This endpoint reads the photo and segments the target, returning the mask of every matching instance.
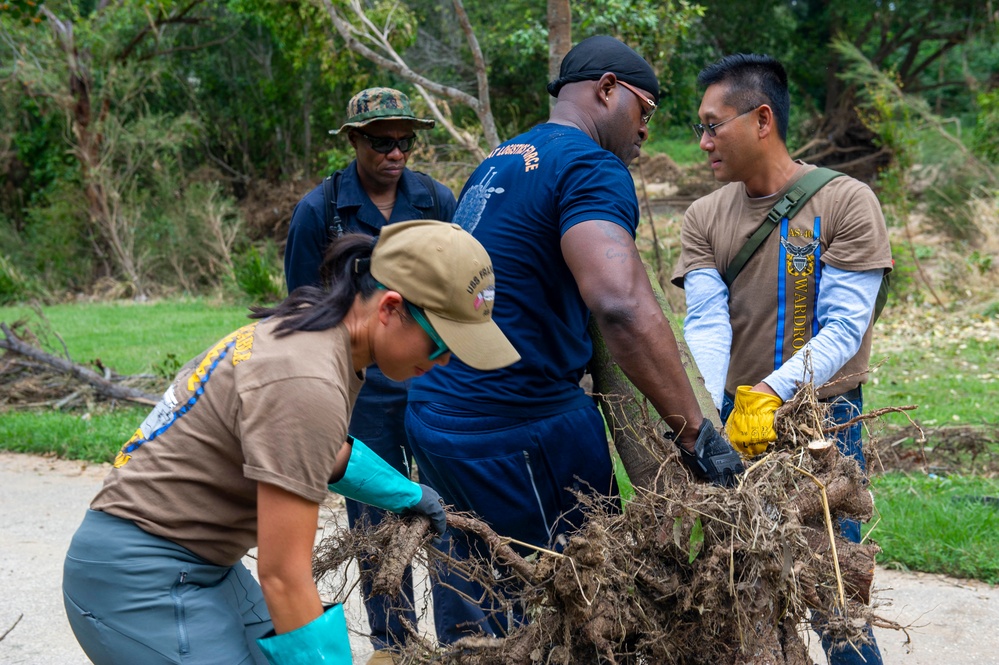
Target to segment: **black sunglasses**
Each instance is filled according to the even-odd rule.
[[[395,139],[388,137],[383,137],[371,136],[360,131],[357,131],[370,145],[373,150],[381,154],[389,154],[397,147],[401,152],[406,153],[410,151],[415,147],[417,140],[416,135],[405,137],[401,139]]]

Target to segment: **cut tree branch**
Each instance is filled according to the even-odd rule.
[[[136,402],[149,405],[155,405],[158,401],[157,397],[143,391],[114,383],[95,372],[83,366],[47,353],[20,340],[13,333],[5,322],[0,322],[0,331],[4,336],[0,341],[0,348],[16,353],[46,365],[85,382],[107,397]]]

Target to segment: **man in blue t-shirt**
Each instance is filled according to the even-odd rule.
[[[566,532],[579,527],[583,519],[574,491],[614,496],[617,492],[603,421],[596,405],[578,384],[593,352],[587,326],[592,315],[615,360],[677,435],[683,459],[701,478],[728,485],[742,469],[738,455],[704,418],[681,363],[676,341],[656,299],[634,240],[640,213],[628,164],[638,156],[660,93],[654,70],[635,51],[612,37],[600,36],[582,41],[565,56],[559,76],[547,89],[558,100],[548,121],[496,148],[471,176],[461,194],[454,221],[477,237],[491,255],[502,295],[494,302],[482,301],[523,358],[508,368],[483,373],[456,360],[413,382],[405,421],[423,481],[429,484],[459,510],[474,512],[500,534],[541,548],[561,548]],[[475,633],[501,635],[512,626],[489,600],[492,596],[451,568],[440,568],[441,582],[434,585],[434,611],[438,638],[446,644]],[[459,560],[478,543],[453,533],[444,545]]]

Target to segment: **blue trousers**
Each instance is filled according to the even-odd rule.
[[[349,433],[362,442],[397,470],[409,478],[412,454],[404,422],[409,382],[396,382],[389,379],[375,366],[367,368],[365,382],[357,398],[349,425]],[[376,650],[405,645],[407,635],[400,618],[404,618],[416,627],[417,623],[411,567],[405,569],[401,592],[396,598],[386,595],[371,595],[371,576],[362,576],[362,594],[371,631],[370,641]],[[346,498],[346,507],[350,528],[365,523],[373,526],[379,524],[387,513],[383,510]],[[368,571],[372,566],[366,557],[358,561],[361,571]]]
[[[240,562],[232,567],[212,564],[171,541],[146,533],[132,522],[102,512],[90,510],[72,539],[64,564],[63,591],[65,608],[72,630],[87,656],[97,665],[163,665],[167,664],[210,665],[229,663],[236,665],[268,665],[255,641],[273,628],[258,582]]]
[[[836,643],[820,630],[823,622],[821,616],[813,612],[812,623],[820,637],[824,652],[827,654],[829,665],[881,665],[882,661],[880,652],[870,626],[866,625],[866,632],[870,640],[869,644],[858,645],[857,651],[848,643]],[[858,387],[844,395],[828,399],[830,419],[837,424],[842,424],[861,414],[863,410],[863,400],[862,389]],[[836,433],[837,446],[843,455],[856,459],[862,471],[866,471],[866,463],[862,447],[862,423],[858,422]],[[841,519],[838,526],[842,537],[851,542],[857,543],[861,542],[861,530],[859,521],[849,519]],[[734,406],[733,399],[726,393],[724,397],[721,415],[722,421],[726,422]]]
[[[573,491],[616,497],[618,493],[602,418],[595,406],[549,417],[536,419],[489,416],[432,403],[411,403],[405,420],[422,481],[431,485],[455,510],[473,512],[501,535],[540,547],[558,550],[564,546],[567,533],[579,528],[584,517]],[[439,563],[433,588],[435,624],[438,640],[448,645],[463,637],[476,634],[505,635],[509,629],[526,621],[520,608],[508,612],[478,584],[470,581],[458,570]],[[476,538],[450,530],[439,547],[459,561],[476,552],[489,556],[485,546]],[[491,590],[504,598],[516,597],[516,582],[500,582]],[[499,569],[494,577],[502,581],[505,572]],[[524,555],[534,550],[513,546]]]

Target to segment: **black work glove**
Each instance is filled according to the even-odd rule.
[[[689,452],[676,441],[683,463],[699,478],[724,487],[734,486],[738,475],[744,472],[745,468],[738,453],[715,429],[710,420],[704,419],[699,429],[693,452]]]
[[[447,526],[446,515],[443,501],[440,496],[435,490],[424,484],[419,484],[422,494],[421,499],[413,506],[402,513],[404,514],[413,513],[427,516],[430,520],[432,528],[436,534],[434,541],[435,545],[440,542],[440,538],[445,533]]]

